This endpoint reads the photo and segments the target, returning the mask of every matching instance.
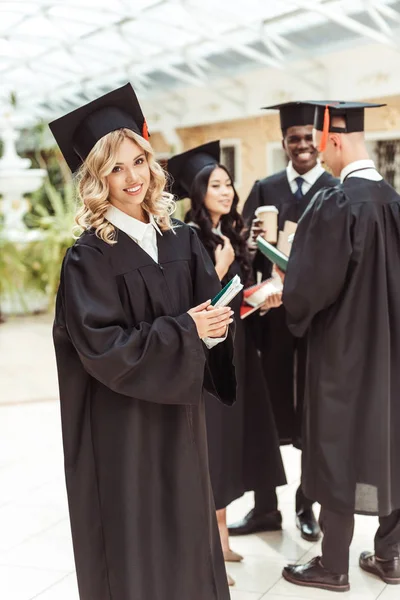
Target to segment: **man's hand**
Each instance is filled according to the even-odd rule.
[[[278,292],[276,293],[271,295],[267,297],[267,298],[261,306],[260,309],[261,312],[265,312],[273,308],[276,308],[282,305],[282,292]]]
[[[273,275],[276,274],[281,280],[283,285],[284,283],[285,277],[285,273],[276,265],[274,265],[273,270]]]
[[[232,317],[234,313],[230,307],[226,307],[216,308],[211,305],[211,300],[209,300],[204,303],[189,310],[188,313],[193,319],[195,323],[199,337],[202,339],[207,337],[216,338],[224,336],[227,328],[233,321]]]
[[[259,235],[265,235],[266,231],[263,227],[263,222],[257,218],[253,219],[248,240],[248,248],[251,250],[256,250],[257,248],[256,240]]]

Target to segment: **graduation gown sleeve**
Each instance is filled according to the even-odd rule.
[[[67,331],[85,369],[89,374],[115,392],[142,400],[155,401],[159,403],[174,404],[184,399],[186,404],[197,403],[201,395],[206,357],[193,320],[187,313],[174,317],[165,315],[157,318],[151,323],[142,322],[133,327],[127,324],[115,280],[107,270],[109,266],[100,249],[77,243],[69,252],[64,263],[62,282]],[[160,380],[163,384],[160,391]]]
[[[317,193],[299,223],[294,240],[284,284],[283,303],[287,311],[289,328],[295,336],[302,337],[307,331],[314,316],[334,303],[344,286],[352,252],[351,231],[351,212],[349,204],[343,191],[337,188],[329,188]]]
[[[243,208],[242,215],[245,222],[247,226],[250,226],[252,221],[254,218],[254,214],[256,210],[259,206],[263,204],[262,199],[262,193],[261,188],[260,181],[257,180],[254,184],[246,201]]]
[[[226,340],[209,350],[205,349],[207,356],[207,362],[205,370],[204,385],[205,389],[225,404],[232,405],[236,398],[236,382],[234,360],[234,333],[235,327],[231,325]],[[221,288],[221,284],[216,273],[214,264],[193,228],[190,228],[192,244],[192,274],[194,293],[194,305],[197,305],[215,296]]]

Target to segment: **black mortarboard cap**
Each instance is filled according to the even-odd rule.
[[[209,165],[218,165],[220,161],[220,141],[214,141],[209,143],[199,146],[183,153],[175,156],[168,160],[167,169],[173,179],[171,188],[171,192],[179,198],[188,197],[194,180],[197,174],[205,167]]]
[[[329,132],[342,133],[347,133],[364,132],[365,108],[374,108],[386,106],[385,104],[381,104],[361,102],[331,101],[309,101],[309,103],[315,106],[314,128],[319,131],[323,132],[319,148],[320,152],[326,149]],[[345,127],[340,127],[332,125],[332,117],[343,117],[346,123]]]
[[[298,101],[288,102],[262,108],[267,109],[272,109],[279,110],[280,116],[280,121],[282,132],[291,127],[300,126],[313,125],[314,121],[315,107],[305,102]]]
[[[386,106],[382,104],[356,102],[334,101],[312,101],[311,104],[315,106],[315,112],[314,127],[320,131],[324,131],[325,118],[326,110],[329,114],[329,132],[347,133],[360,132],[364,131],[364,116],[365,108],[376,108]],[[346,123],[346,127],[336,127],[332,126],[332,117],[339,116],[344,117]]]
[[[128,128],[148,140],[148,134],[146,122],[137,98],[130,83],[117,89],[73,111],[50,123],[49,126],[71,171],[75,172],[86,158],[97,142],[104,136],[113,131],[123,128]]]

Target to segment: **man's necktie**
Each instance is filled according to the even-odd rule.
[[[303,184],[305,180],[301,177],[300,176],[295,178],[295,181],[298,187],[294,194],[296,200],[300,200],[302,199],[304,195],[302,191],[302,184]]]

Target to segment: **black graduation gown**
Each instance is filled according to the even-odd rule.
[[[282,444],[292,443],[300,448],[301,440],[302,409],[304,394],[304,377],[306,358],[306,340],[296,340],[291,334],[287,327],[285,310],[283,306],[269,312],[264,316],[257,315],[255,334],[262,358],[262,362],[269,389],[279,435]],[[292,193],[285,170],[259,181],[256,181],[243,208],[243,216],[248,226],[252,222],[256,209],[263,205],[275,205],[279,211],[278,220],[279,231],[283,229],[285,221],[298,222],[315,193],[322,188],[335,186],[339,182],[325,171],[301,200],[297,200]],[[262,273],[263,280],[271,276],[272,264],[258,251],[254,260],[254,269]]]
[[[235,405],[231,407],[215,402],[210,394],[206,394],[205,400],[210,473],[216,508],[224,508],[247,491],[251,491],[267,484],[274,488],[287,483],[279,446],[279,440],[269,396],[260,361],[249,326],[249,321],[253,315],[244,320],[240,320],[240,308],[242,301],[242,293],[232,301],[231,306],[234,311],[236,325],[234,347],[234,362],[236,366],[237,398]],[[237,274],[244,280],[239,262],[235,259],[223,281],[223,286]],[[201,231],[196,228],[201,241]],[[210,252],[210,257],[214,261],[214,256]]]
[[[158,235],[159,265],[126,234],[118,230],[118,244],[110,246],[90,233],[84,234],[67,253],[63,266],[57,302],[54,336],[59,377],[66,478],[76,566],[81,600],[228,600],[229,595],[209,479],[203,393],[203,380],[214,394],[220,393],[227,404],[234,401],[235,383],[232,364],[233,346],[231,338],[211,350],[206,364],[207,351],[187,310],[213,296],[221,288],[214,267],[191,228],[179,223],[175,230]]]
[[[287,310],[290,330],[297,336],[303,336],[308,330],[308,351],[304,430],[303,465],[303,488],[306,495],[315,499],[328,509],[341,512],[387,515],[400,507],[400,302],[400,197],[385,181],[375,182],[353,176],[338,187],[320,192],[300,222],[295,238],[285,281],[283,300]]]

